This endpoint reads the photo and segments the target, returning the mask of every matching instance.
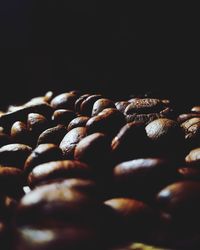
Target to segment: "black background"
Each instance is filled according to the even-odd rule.
[[[151,3],[140,5],[132,4],[136,1],[120,1],[106,2],[91,0],[55,1],[51,0],[45,1],[7,0],[0,4],[0,82],[1,86],[0,93],[0,106],[5,105],[10,102],[14,103],[20,99],[27,99],[35,95],[42,94],[49,90],[63,91],[78,88],[88,91],[88,90],[102,92],[113,95],[119,95],[137,93],[142,93],[146,91],[164,91],[164,94],[182,102],[198,102],[199,96],[199,56],[198,49],[200,45],[198,11],[197,6],[180,3],[176,4],[170,1],[161,4]]]

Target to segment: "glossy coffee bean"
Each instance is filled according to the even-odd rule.
[[[44,182],[48,182],[50,180],[55,180],[61,178],[81,178],[85,179],[94,177],[93,176],[93,172],[91,168],[87,164],[77,161],[66,160],[62,161],[57,161],[47,162],[39,165],[35,167],[29,175],[28,178],[28,182],[31,187]]]
[[[0,164],[14,166],[22,169],[24,165],[26,158],[28,157],[32,150],[32,148],[26,145],[22,144],[17,144],[17,143],[15,144],[9,144],[4,146],[0,148]]]
[[[49,124],[48,120],[42,115],[35,113],[31,113],[29,114],[28,115],[27,122],[27,126],[30,132],[32,132],[34,136],[36,136],[40,134],[40,133],[48,128]]]
[[[20,121],[17,121],[12,125],[10,134],[14,142],[28,144],[32,143],[31,142],[31,135],[25,123]]]
[[[98,115],[100,112],[107,108],[116,108],[114,102],[112,100],[104,98],[100,98],[102,99],[98,99],[94,104],[92,110],[92,114],[90,115],[94,116]]]
[[[101,133],[94,133],[82,139],[77,145],[74,152],[74,159],[82,161],[90,164],[93,166],[97,166],[103,162],[104,161],[109,160],[110,154],[111,153],[110,142],[107,136]],[[104,166],[104,168],[109,168],[109,166]],[[103,166],[100,167],[103,168]]]
[[[52,99],[51,104],[51,106],[55,109],[67,109],[72,110],[74,109],[74,105],[77,98],[77,95],[73,93],[67,92],[68,93],[63,93],[59,95],[58,95]]]
[[[183,123],[188,120],[192,118],[199,117],[200,117],[200,114],[192,113],[188,113],[184,114],[180,114],[177,118],[177,120],[180,124]]]
[[[61,141],[67,132],[66,127],[63,125],[57,125],[57,126],[49,128],[45,130],[39,135],[37,143],[39,146],[39,144],[50,143],[54,144],[59,145]]]
[[[89,96],[84,100],[83,101],[81,104],[80,110],[82,115],[91,116],[94,103],[99,99],[103,97],[100,95],[91,95]]]
[[[89,134],[91,134],[97,132],[105,133],[111,136],[112,136],[117,133],[118,130],[126,123],[124,115],[119,111],[116,109],[112,108],[108,108],[106,109],[105,109],[96,116],[90,118],[86,124],[87,129]]]
[[[200,113],[200,106],[196,106],[192,107],[191,111],[195,113]]]
[[[71,110],[62,109],[58,109],[56,110],[55,110],[52,117],[52,121],[56,124],[62,124],[66,126],[68,125],[70,121],[76,117],[75,113]]]
[[[148,145],[149,143],[148,138],[145,131],[145,124],[141,122],[134,122],[126,124],[122,127],[118,133],[114,138],[112,141],[111,145],[112,149],[112,152],[114,156],[117,161],[122,161],[131,159],[136,158],[140,156],[144,156],[148,154]]]
[[[74,106],[75,110],[77,113],[81,113],[81,105],[84,100],[91,95],[89,94],[83,94],[85,95],[81,95],[76,101]]]
[[[175,180],[176,178],[176,167],[173,162],[168,161],[167,159],[161,158],[145,158],[143,159],[137,159],[130,161],[123,162],[115,166],[113,172],[114,179],[117,193],[124,196],[130,196],[142,199],[151,199],[154,194],[162,187]]]
[[[172,215],[174,221],[180,226],[185,225],[185,226],[191,224],[194,228],[198,223],[199,225],[200,218],[199,214],[200,204],[200,182],[194,181],[184,181],[180,182],[174,183],[166,187],[159,192],[157,196],[157,202],[159,207],[164,211]]]
[[[24,165],[24,169],[26,172],[27,173],[31,172],[32,169],[36,166],[43,163],[52,161],[61,160],[63,156],[62,153],[61,149],[57,146],[53,144],[40,144],[40,145],[36,147],[28,157]]]
[[[200,169],[200,148],[196,148],[192,150],[191,150],[187,156],[185,157],[185,161],[187,165],[188,166],[195,167],[199,167]]]
[[[60,144],[60,147],[63,153],[65,158],[68,159],[73,159],[74,157],[74,151],[76,146],[83,138],[87,136],[87,129],[84,127],[78,127],[71,130],[65,135]]]
[[[72,120],[71,121],[69,124],[67,130],[68,128],[68,131],[72,130],[73,128],[80,127],[85,127],[87,122],[90,118],[86,116],[80,116],[78,117],[77,117]]]

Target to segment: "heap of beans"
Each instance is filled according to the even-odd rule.
[[[191,107],[191,110],[184,110],[177,112],[176,107],[167,99],[141,97],[129,98],[122,100],[111,100],[107,95],[83,93],[75,90],[57,95],[50,91],[43,96],[37,97],[20,106],[9,106],[6,111],[0,111],[0,236],[2,249],[19,250],[114,249],[130,242],[138,242],[173,249],[200,249],[200,106]]]

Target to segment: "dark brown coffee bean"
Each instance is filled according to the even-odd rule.
[[[41,164],[35,167],[29,175],[28,180],[29,185],[32,187],[38,184],[49,181],[50,180],[55,180],[61,178],[85,178],[85,179],[94,177],[93,176],[93,172],[91,168],[86,164],[78,161],[64,160],[66,161],[54,161]]]
[[[63,139],[60,144],[60,147],[63,153],[65,158],[68,159],[73,159],[74,157],[74,151],[76,146],[79,142],[81,140],[86,136],[87,136],[87,129],[84,127],[78,127],[71,130],[67,133]]]
[[[188,120],[192,118],[199,117],[200,119],[200,114],[191,113],[188,113],[184,114],[180,114],[177,118],[177,120],[180,124],[183,123]]]
[[[130,103],[127,101],[119,101],[115,103],[116,108],[121,112],[124,113],[126,108]]]
[[[108,134],[111,137],[126,123],[124,115],[119,111],[117,109],[109,108],[107,109],[105,109],[96,116],[90,118],[86,124],[87,129],[89,134],[95,133],[96,132],[100,132]]]
[[[76,100],[75,105],[75,110],[77,113],[81,113],[81,105],[84,100],[91,95],[89,94],[85,94],[83,95],[82,95]]]
[[[58,125],[54,127],[52,127],[42,132],[39,137],[38,140],[37,144],[51,143],[54,144],[59,145],[61,141],[67,132],[66,127],[62,125]]]
[[[49,123],[47,119],[42,115],[35,113],[31,113],[29,114],[28,115],[27,122],[27,126],[30,132],[32,132],[33,136],[39,136],[39,134],[48,128],[50,124]]]
[[[133,122],[125,125],[121,128],[119,132],[113,140],[111,145],[112,147],[112,152],[114,155],[115,159],[119,160],[117,161],[122,161],[131,159],[136,158],[140,156],[144,156],[148,154],[148,144],[149,144],[145,129],[144,123],[140,122]]]
[[[197,118],[192,118],[188,120],[181,124],[182,129],[183,128],[185,135],[186,142],[190,149],[196,147],[200,146],[200,117],[195,117]]]
[[[85,126],[87,122],[90,118],[86,116],[81,116],[77,117],[72,120],[71,121],[68,126],[68,131],[72,130],[73,128],[80,127],[85,127]]]
[[[66,92],[68,93],[63,93],[53,98],[51,102],[51,106],[55,109],[65,109],[74,110],[74,105],[77,98],[77,95],[72,93],[70,93]]]
[[[110,158],[111,150],[110,146],[110,142],[107,136],[101,133],[94,133],[82,139],[77,145],[74,152],[74,158],[81,161],[86,162],[92,165],[93,166],[97,166],[100,164],[102,169],[102,161],[108,160]],[[109,168],[109,165],[104,167]]]
[[[16,121],[12,126],[11,128],[11,132],[10,133],[12,138],[14,142],[19,143],[30,144],[31,142],[31,135],[25,123],[20,121]]]
[[[20,197],[24,194],[22,187],[23,188],[24,181],[23,174],[22,170],[21,170],[17,168],[8,166],[4,166],[0,165],[0,191],[1,195],[2,193],[18,199]]]
[[[92,110],[94,103],[99,99],[103,97],[100,95],[91,95],[89,96],[84,100],[83,101],[81,104],[80,111],[82,112],[80,113],[87,116],[91,116]]]
[[[200,148],[196,148],[196,149],[191,150],[187,156],[185,157],[185,161],[188,166],[193,167],[200,167]]]
[[[195,113],[200,113],[200,106],[195,106],[190,110]]]
[[[95,116],[105,109],[108,108],[116,108],[114,102],[112,100],[104,98],[100,98],[102,99],[99,99],[96,101],[95,102],[92,109],[92,116]]]
[[[31,172],[34,167],[45,162],[55,161],[57,160],[61,160],[63,156],[62,153],[61,149],[57,146],[53,144],[40,144],[40,145],[36,147],[28,157],[24,165],[24,169],[27,173]]]
[[[184,135],[182,130],[177,122],[173,120],[165,118],[161,118],[153,121],[148,124],[145,129],[148,137],[153,142],[152,145],[155,155],[165,155],[172,156],[176,158],[180,158],[182,155],[184,149],[183,145],[184,141]],[[177,151],[177,148],[179,148],[179,151]],[[179,146],[182,145],[182,148]]]
[[[11,143],[11,137],[10,139],[9,135],[5,134],[7,133],[1,132],[0,133],[0,147],[5,145]]]
[[[32,150],[32,148],[26,145],[22,144],[17,144],[17,143],[15,144],[9,144],[4,146],[0,148],[0,164],[14,166],[22,169],[24,165],[26,158],[28,157]]]
[[[55,110],[53,114],[52,119],[55,124],[62,124],[67,126],[71,120],[75,118],[76,117],[75,113],[71,110],[61,109],[57,109],[59,110]]]
[[[176,167],[174,163],[170,162],[166,159],[158,158],[147,158],[145,159],[136,159],[131,161],[123,162],[119,164],[115,167],[113,171],[114,179],[116,184],[117,190],[121,195],[130,196],[138,198],[143,199],[148,199],[152,197],[159,189],[172,181],[176,178]]]
[[[33,113],[37,113],[43,115],[48,118],[52,116],[53,110],[51,106],[45,102],[43,103],[26,107],[22,106],[19,110],[8,113],[5,114],[0,117],[0,126],[4,126],[9,127],[15,122],[20,120],[21,121],[26,122],[27,116],[28,114]]]
[[[198,224],[199,224],[200,218],[199,212],[200,206],[200,182],[192,181],[184,181],[180,182],[174,183],[166,187],[158,193],[157,198],[157,202],[160,208],[170,214],[171,214],[175,222],[177,222],[179,226],[186,225],[184,226],[191,225],[193,227]]]
[[[159,99],[155,99],[147,98],[141,99],[135,98],[137,99],[132,100],[130,104],[129,104],[125,110],[125,113],[128,114],[135,114],[133,113],[142,114],[154,113],[158,113],[162,110],[163,110],[166,105],[166,103]]]
[[[127,123],[134,122],[142,122],[146,124],[150,123],[150,122],[162,117],[163,116],[159,113],[152,113],[148,114],[139,114],[127,115],[125,114],[126,121]]]

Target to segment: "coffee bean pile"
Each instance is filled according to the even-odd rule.
[[[19,250],[114,249],[132,242],[139,242],[171,249],[200,249],[200,106],[195,106],[188,110],[177,111],[175,104],[166,99],[141,96],[122,100],[112,100],[105,95],[82,93],[75,90],[57,95],[50,91],[43,96],[34,98],[21,106],[9,106],[7,110],[0,112],[0,236],[2,249]]]

